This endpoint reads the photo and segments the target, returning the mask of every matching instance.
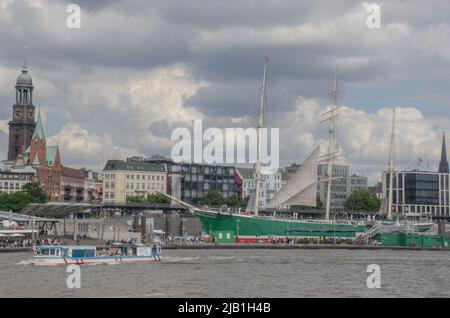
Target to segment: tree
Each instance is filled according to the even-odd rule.
[[[227,206],[231,207],[235,207],[240,205],[240,203],[241,199],[236,195],[231,195],[233,196],[228,197],[225,201],[227,205]]]
[[[250,197],[249,195],[245,197],[240,200],[240,207],[242,208],[246,208],[248,204]]]
[[[147,200],[149,203],[160,204],[166,204],[170,203],[170,199],[164,195],[160,193],[154,193],[147,195]]]
[[[150,193],[152,194],[147,194],[147,196],[142,195],[140,196],[129,196],[126,198],[126,202],[129,203],[139,203],[160,204],[166,204],[170,203],[170,201],[167,197],[160,193]]]
[[[48,201],[48,196],[40,189],[39,183],[34,182],[26,184],[22,187],[22,190],[14,193],[0,193],[0,210],[7,211],[19,212],[25,208],[29,203],[44,203]]]
[[[45,203],[48,201],[48,197],[42,190],[38,182],[33,182],[25,184],[22,188],[22,191],[30,195],[32,201],[30,202],[35,203]]]
[[[226,202],[225,201],[219,192],[213,191],[207,194],[201,199],[201,203],[205,205],[213,206],[216,205],[222,205]]]
[[[366,189],[362,189],[353,192],[347,199],[345,206],[348,209],[354,211],[365,211],[370,212],[379,210],[381,205],[381,201],[375,194],[370,192]]]

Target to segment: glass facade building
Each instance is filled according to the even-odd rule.
[[[445,173],[418,171],[408,171],[406,172],[394,173],[393,192],[393,212],[401,216],[419,216],[450,217],[449,204],[449,174]],[[387,202],[389,189],[389,172],[383,172],[383,197]]]
[[[157,155],[148,158],[136,157],[127,159],[130,161],[139,161],[166,164],[168,173],[168,187],[167,192],[176,198],[192,204],[201,204],[201,199],[209,192],[217,192],[225,199],[233,195],[237,195],[238,187],[235,177],[236,170],[235,166],[215,165],[188,163],[175,163],[169,158]]]

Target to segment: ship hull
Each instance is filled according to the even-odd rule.
[[[64,258],[60,257],[38,257],[34,256],[32,260],[32,265],[89,265],[112,264],[139,263],[146,262],[146,263],[157,262],[161,261],[157,258],[151,257],[134,257],[114,256],[94,257],[74,258],[68,257]]]
[[[332,237],[353,239],[370,228],[368,226],[360,224],[341,224],[324,221],[308,221],[281,219],[264,217],[221,213],[210,211],[195,210],[194,214],[199,218],[203,228],[203,232],[210,237],[220,241],[249,243],[270,241],[276,238],[284,238],[288,237],[292,238],[311,237]]]

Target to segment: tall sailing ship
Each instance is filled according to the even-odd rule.
[[[261,179],[260,136],[260,131],[264,126],[264,114],[266,106],[266,95],[268,58],[265,59],[262,88],[260,103],[257,139],[257,158],[255,168],[256,189],[250,197],[245,214],[233,213],[229,211],[214,211],[206,207],[202,209],[194,207],[189,208],[201,221],[204,233],[217,241],[226,242],[262,242],[280,238],[319,237],[354,238],[369,230],[370,225],[357,221],[342,221],[330,220],[331,183],[333,179],[333,162],[339,155],[336,145],[336,119],[339,115],[337,103],[337,77],[335,73],[333,96],[333,105],[323,114],[324,122],[328,121],[330,134],[327,154],[319,157],[320,149],[319,144],[305,161],[287,181],[287,182],[268,204],[267,208],[276,208],[283,205],[299,205],[315,207],[317,190],[317,166],[319,161],[326,161],[328,166],[326,179],[320,182],[327,182],[327,195],[325,220],[314,220],[296,219],[297,214],[291,218],[276,217],[276,213],[271,216],[265,216],[259,215],[259,195]]]

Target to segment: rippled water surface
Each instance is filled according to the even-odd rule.
[[[450,297],[450,251],[402,251],[380,250],[373,251],[355,250],[166,250],[162,262],[151,264],[130,264],[81,266],[81,289],[69,289],[66,285],[68,274],[65,266],[35,266],[30,264],[31,254],[27,253],[0,254],[0,297],[7,297]],[[366,271],[369,264],[378,264],[381,268],[381,289],[368,289],[366,283],[368,275]]]

